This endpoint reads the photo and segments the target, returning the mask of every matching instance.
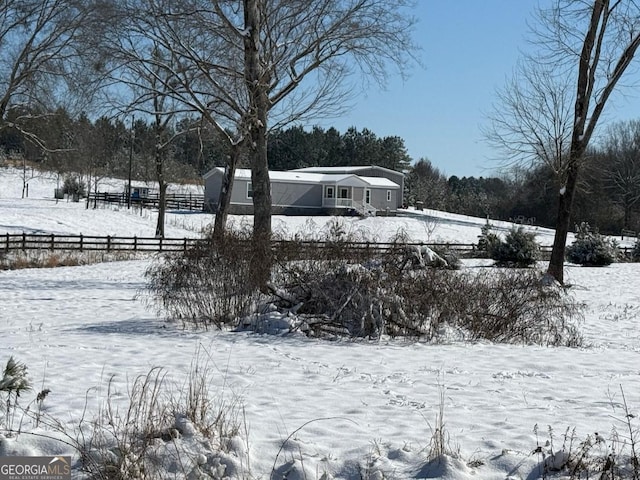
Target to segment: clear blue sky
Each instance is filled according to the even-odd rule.
[[[424,66],[413,68],[410,79],[403,81],[398,75],[391,78],[385,91],[373,84],[367,93],[354,99],[354,108],[341,118],[323,121],[322,126],[332,125],[342,132],[351,126],[370,129],[379,137],[394,135],[402,137],[413,160],[426,157],[446,175],[471,176],[491,176],[496,174],[497,162],[493,160],[496,155],[483,139],[480,128],[495,99],[495,92],[511,74],[519,56],[519,50],[526,47],[527,24],[538,0],[417,0],[416,16],[418,20],[414,37],[416,42],[422,49],[419,55]]]
[[[484,141],[480,129],[495,99],[495,92],[511,74],[519,56],[519,50],[526,47],[527,24],[538,0],[417,0],[415,41],[422,49],[420,56],[424,67],[415,67],[406,82],[397,76],[391,78],[385,91],[373,84],[367,93],[354,99],[354,108],[341,118],[322,121],[323,126],[332,125],[342,132],[351,126],[370,129],[379,137],[394,135],[402,137],[413,160],[425,157],[448,176],[491,176],[496,174],[496,154]]]
[[[421,46],[420,56],[424,65],[413,69],[410,79],[404,83],[399,77],[391,78],[385,92],[373,85],[367,94],[354,98],[354,110],[340,118],[321,122],[322,127],[333,126],[342,132],[351,126],[370,129],[379,137],[395,135],[403,138],[409,153],[414,160],[425,157],[448,176],[493,176],[500,173],[498,155],[484,140],[481,129],[495,100],[495,93],[511,75],[522,50],[528,50],[527,39],[534,9],[541,3],[537,0],[417,0],[415,42]],[[627,109],[632,118],[640,117],[640,108],[634,112]],[[607,109],[611,110],[616,106],[608,105]]]

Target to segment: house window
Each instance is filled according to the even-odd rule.
[[[334,193],[335,191],[333,186],[327,186],[325,190],[325,198],[332,199],[334,198]]]
[[[339,193],[338,198],[347,199],[349,198],[349,192],[348,188],[344,188],[342,186],[339,190]]]
[[[387,202],[390,202],[391,201],[391,197],[392,193],[391,190],[387,190]]]

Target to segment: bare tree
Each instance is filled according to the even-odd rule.
[[[211,125],[227,145],[229,153],[214,230],[219,234],[223,231],[236,167],[245,151],[252,171],[254,218],[254,239],[263,252],[262,259],[267,258],[271,227],[271,202],[267,155],[267,137],[269,129],[305,119],[336,114],[344,110],[350,92],[346,80],[358,69],[371,79],[383,84],[392,63],[402,75],[414,49],[410,37],[413,20],[408,13],[409,0],[182,0],[120,0],[114,3],[113,14],[120,18],[116,23],[110,19],[106,45],[118,45],[117,51],[126,52],[121,61],[115,63],[114,72],[125,62],[133,62],[143,66],[159,83],[147,88],[148,96],[160,92],[190,112],[195,112]],[[152,46],[167,53],[160,58],[147,53]],[[265,276],[257,273],[258,283],[264,284]],[[136,78],[124,80],[140,86]]]
[[[640,5],[633,0],[554,0],[549,8],[539,10],[537,28],[534,32],[534,39],[540,50],[525,58],[523,83],[517,76],[504,90],[499,100],[505,113],[494,115],[489,138],[506,149],[512,159],[520,161],[524,159],[547,162],[558,173],[561,183],[558,195],[558,206],[553,249],[547,272],[562,284],[565,246],[570,224],[572,207],[581,169],[587,159],[586,152],[604,108],[632,61],[640,44]]]
[[[156,60],[149,62],[127,62],[119,67],[118,71],[122,73],[122,69],[128,70],[128,79],[125,83],[131,95],[129,104],[124,107],[126,112],[135,111],[151,118],[154,137],[154,163],[155,179],[158,185],[159,192],[158,213],[155,236],[161,238],[165,236],[166,197],[169,180],[166,167],[172,144],[177,137],[186,133],[186,130],[175,131],[172,126],[178,125],[177,119],[184,113],[184,106],[171,97],[166,90],[168,72],[162,65],[171,65],[171,55],[164,51],[158,45],[154,45],[148,55]]]
[[[505,155],[504,165],[511,168],[533,167],[543,163],[559,177],[565,176],[567,165],[566,158],[571,140],[572,122],[571,102],[572,94],[571,78],[566,75],[559,75],[549,66],[538,63],[536,59],[528,59],[528,61],[519,63],[513,76],[503,88],[497,92],[497,98],[492,111],[488,116],[489,126],[484,129],[484,135],[490,143]]]
[[[146,105],[146,113],[153,116],[157,114],[149,105],[161,98],[165,114],[177,119],[194,113],[213,128],[230,153],[215,221],[215,233],[221,236],[226,222],[233,178],[241,155],[246,132],[242,126],[247,110],[242,77],[242,51],[239,45],[229,40],[229,26],[220,19],[218,2],[158,0],[119,0],[112,3],[112,9],[104,17],[103,49],[111,53],[109,62],[102,66],[116,88],[105,90],[111,101],[124,84],[133,95],[119,103],[140,110],[142,105]],[[225,7],[233,4],[224,0]]]
[[[43,142],[27,127],[28,121],[35,115],[44,115],[55,110],[54,103],[66,102],[72,96],[60,95],[61,89],[73,80],[69,74],[77,67],[84,51],[79,37],[90,24],[91,10],[77,0],[1,0],[0,5],[0,96],[0,130],[7,128],[16,129],[37,145],[44,147]]]
[[[370,78],[385,80],[388,64],[395,64],[402,74],[412,52],[411,31],[414,21],[407,13],[408,3],[403,0],[307,0],[292,2],[281,0],[243,0],[244,25],[236,30],[243,40],[245,65],[243,71],[249,103],[249,157],[251,162],[254,211],[254,234],[259,241],[265,242],[271,235],[271,203],[267,156],[267,142],[268,122],[274,123],[295,121],[312,110],[318,112],[328,105],[340,105],[345,95],[345,79],[358,67]]]

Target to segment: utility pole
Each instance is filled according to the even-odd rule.
[[[134,128],[135,116],[132,114],[130,139],[129,154],[128,176],[127,207],[129,209],[131,208],[131,204],[132,190],[131,184],[132,180],[132,168],[133,146],[134,139],[135,137],[134,132]]]

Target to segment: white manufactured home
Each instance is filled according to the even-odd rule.
[[[340,171],[329,168],[322,172],[319,167],[289,171],[270,171],[270,176],[273,213],[297,215],[330,214],[385,215],[394,215],[402,204],[404,174],[379,167],[342,167]],[[238,169],[235,174],[231,197],[230,213],[241,214],[251,214],[253,210],[253,192],[251,182],[251,172],[247,169]],[[223,167],[216,167],[204,175],[205,187],[205,209],[213,212],[217,209],[224,171]],[[358,172],[345,170],[359,168]]]

